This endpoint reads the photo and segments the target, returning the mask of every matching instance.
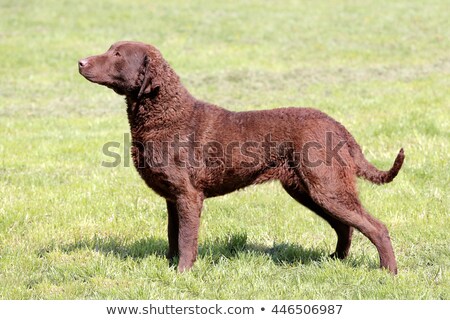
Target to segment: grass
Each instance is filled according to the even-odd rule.
[[[447,1],[338,1],[334,2],[286,1],[280,3],[249,1],[234,3],[215,1],[45,1],[0,0],[0,59],[0,299],[450,299],[449,179],[450,33]],[[100,150],[107,141],[121,141],[128,128],[123,100],[108,89],[92,85],[77,74],[77,59],[102,52],[118,39],[132,39],[151,43],[159,47],[194,95],[236,111],[284,106],[315,106],[344,123],[362,145],[368,159],[381,168],[389,168],[400,146],[406,148],[406,164],[394,182],[383,187],[360,181],[361,200],[369,211],[388,225],[399,264],[399,275],[395,278],[378,269],[378,256],[372,243],[356,232],[350,256],[345,262],[327,259],[335,245],[335,234],[328,225],[289,198],[277,183],[270,183],[206,201],[202,219],[199,259],[191,273],[179,274],[166,262],[166,217],[164,201],[145,186],[132,166],[105,168],[100,165],[106,158]]]

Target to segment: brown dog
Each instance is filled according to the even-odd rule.
[[[79,71],[87,80],[109,87],[117,93],[126,97],[128,118],[132,137],[132,155],[135,167],[148,186],[167,200],[168,216],[169,259],[179,256],[178,271],[190,269],[197,258],[197,241],[203,199],[225,194],[252,184],[278,179],[286,191],[296,200],[326,220],[336,232],[338,237],[336,249],[332,256],[342,259],[348,255],[354,227],[362,232],[377,248],[380,258],[380,265],[395,274],[398,269],[387,228],[381,222],[370,216],[362,206],[358,198],[355,177],[362,177],[376,184],[388,183],[394,179],[401,167],[404,159],[403,148],[398,154],[390,171],[379,171],[365,159],[358,144],[343,126],[322,112],[307,108],[286,108],[248,112],[232,112],[195,99],[182,84],[177,76],[155,47],[137,42],[117,42],[104,54],[90,57],[79,61]]]

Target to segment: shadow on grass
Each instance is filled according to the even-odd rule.
[[[328,255],[324,251],[306,248],[295,244],[283,243],[275,243],[271,247],[266,245],[247,243],[247,235],[244,233],[233,233],[220,238],[217,238],[212,241],[206,241],[199,246],[199,257],[209,257],[214,263],[224,257],[230,259],[246,254],[251,255],[260,255],[270,257],[274,263],[279,265],[292,264],[308,264],[321,261]]]
[[[319,263],[328,257],[329,253],[319,249],[310,249],[294,244],[280,243],[269,246],[247,243],[247,235],[244,233],[233,233],[215,239],[211,241],[207,240],[199,244],[199,258],[207,258],[216,264],[222,258],[233,259],[246,254],[251,255],[258,255],[270,257],[275,264],[280,265],[304,264]],[[159,258],[165,258],[168,245],[167,240],[153,237],[141,239],[130,243],[123,239],[116,237],[102,237],[94,236],[93,238],[81,240],[73,243],[62,245],[54,244],[40,250],[38,254],[41,258],[53,251],[60,251],[68,254],[74,252],[81,250],[90,250],[107,255],[113,255],[121,259],[129,259],[142,260],[149,256],[155,256]]]
[[[40,250],[38,255],[43,256],[48,253],[54,251],[60,251],[67,254],[82,250],[89,250],[101,253],[107,255],[113,255],[121,259],[127,259],[129,258],[138,260],[153,255],[159,257],[165,257],[165,253],[167,249],[168,245],[167,241],[154,237],[141,239],[137,241],[129,243],[125,240],[118,237],[101,237],[95,236],[88,239],[84,239],[68,244],[53,244]]]

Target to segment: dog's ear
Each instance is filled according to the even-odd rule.
[[[144,78],[142,82],[138,96],[139,100],[144,94],[149,94],[156,91],[161,85],[161,79],[159,74],[157,70],[153,64],[150,57],[147,55],[145,55],[143,63],[144,74]]]

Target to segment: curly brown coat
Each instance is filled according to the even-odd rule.
[[[179,78],[155,47],[137,42],[117,42],[104,54],[90,57],[79,61],[79,71],[87,80],[109,87],[117,93],[126,97],[127,111],[132,137],[132,155],[135,166],[146,184],[167,201],[168,219],[169,259],[179,256],[178,270],[183,271],[192,267],[197,257],[198,232],[202,205],[205,198],[222,195],[249,185],[277,179],[293,198],[326,220],[336,232],[338,239],[336,249],[332,256],[342,259],[348,255],[354,227],[362,232],[377,248],[380,258],[380,265],[395,274],[397,266],[388,231],[384,225],[367,213],[358,200],[355,177],[361,177],[377,184],[387,183],[393,180],[401,168],[404,159],[403,148],[399,152],[391,169],[387,171],[380,171],[366,160],[358,144],[347,130],[339,123],[320,111],[308,108],[282,108],[271,110],[243,112],[232,112],[194,98],[181,83]]]

